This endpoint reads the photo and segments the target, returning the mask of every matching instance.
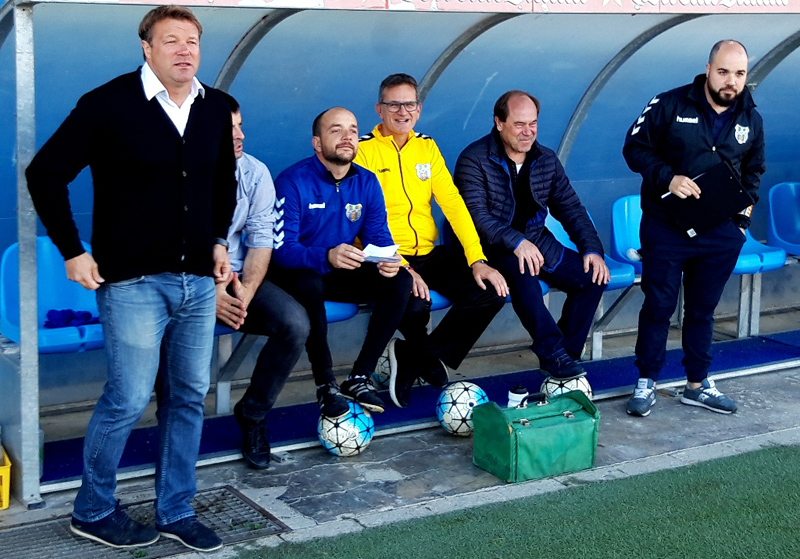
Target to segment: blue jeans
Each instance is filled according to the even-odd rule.
[[[195,469],[203,423],[203,401],[208,390],[215,318],[215,292],[213,278],[185,274],[162,273],[104,285],[97,290],[98,309],[103,326],[108,367],[108,379],[88,426],[84,446],[84,468],[81,487],[75,499],[73,517],[85,522],[98,521],[115,510],[116,471],[129,434],[143,414],[149,402],[158,370],[162,343],[164,348],[166,379],[162,388],[165,405],[159,406],[158,415],[160,438],[155,480],[156,496],[156,523],[167,524],[195,514],[190,504],[196,490]]]

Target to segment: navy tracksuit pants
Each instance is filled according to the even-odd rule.
[[[700,382],[706,378],[711,361],[710,350],[713,334],[714,312],[736,263],[745,237],[732,220],[704,234],[691,239],[685,234],[645,215],[640,226],[641,251],[643,268],[641,286],[645,299],[639,315],[638,334],[635,350],[636,364],[641,377],[656,380],[665,362],[667,340],[671,317],[676,309],[681,281],[684,286],[684,318],[682,327],[683,365],[689,382]]]

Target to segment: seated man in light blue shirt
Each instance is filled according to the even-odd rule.
[[[265,278],[272,254],[275,190],[270,172],[262,162],[243,152],[242,119],[238,102],[229,95],[225,94],[231,108],[233,125],[233,146],[236,159],[236,175],[238,186],[236,208],[227,238],[228,252],[233,273],[230,280],[217,284],[216,312],[218,321],[234,329],[250,334],[267,335],[268,339],[259,356],[252,374],[251,383],[241,400],[234,406],[234,415],[242,431],[242,452],[249,466],[256,469],[267,468],[270,458],[270,450],[266,418],[300,356],[309,333],[309,321],[305,309],[283,290]]]

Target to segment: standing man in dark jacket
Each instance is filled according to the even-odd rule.
[[[640,312],[635,363],[641,376],[627,407],[627,414],[646,417],[655,403],[655,383],[664,364],[670,318],[675,310],[682,277],[684,289],[683,362],[688,382],[681,398],[682,403],[721,413],[735,413],[737,404],[717,389],[708,376],[715,310],[745,239],[744,230],[750,225],[751,206],[710,231],[691,237],[680,229],[662,202],[668,196],[700,198],[703,194],[693,178],[726,160],[740,175],[742,184],[755,201],[764,170],[764,143],[762,119],[746,86],[748,58],[745,48],[738,41],[726,40],[716,43],[711,51],[704,75],[698,75],[692,83],[654,97],[628,131],[622,151],[628,166],[643,177],[641,192],[643,216],[640,230],[643,271],[641,284],[645,299]]]
[[[235,204],[236,186],[231,114],[221,94],[196,80],[202,26],[190,9],[163,5],[148,12],[138,27],[145,63],[139,70],[119,77],[86,94],[26,169],[29,189],[40,218],[64,258],[68,278],[96,292],[105,341],[109,377],[88,426],[84,444],[82,485],[75,499],[71,529],[76,534],[115,548],[151,544],[162,534],[196,550],[209,551],[223,546],[219,536],[198,521],[190,502],[196,491],[195,469],[203,423],[203,401],[208,389],[215,317],[215,281],[226,281],[230,268],[225,239]],[[165,360],[158,417],[160,437],[155,479],[155,529],[130,519],[115,499],[116,471],[129,434],[149,404],[162,352]],[[92,255],[83,250],[69,205],[68,185],[86,165],[92,170],[94,199]]]
[[[554,152],[536,142],[539,101],[529,93],[514,90],[504,93],[497,101],[494,108],[495,127],[490,134],[469,145],[460,155],[456,165],[454,180],[471,214],[490,262],[507,279],[513,306],[522,323],[533,339],[532,349],[539,358],[541,369],[554,378],[567,379],[584,375],[585,371],[578,362],[596,309],[609,278],[609,272],[603,257],[603,248],[593,225]],[[560,320],[556,323],[544,303],[539,278],[567,294]],[[560,221],[579,250],[579,254],[561,245],[544,225],[548,210]]]

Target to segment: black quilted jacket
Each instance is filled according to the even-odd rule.
[[[584,207],[581,203],[554,151],[535,142],[532,148],[535,158],[530,167],[530,186],[533,197],[541,209],[527,222],[524,234],[511,228],[515,205],[511,176],[494,135],[491,133],[466,147],[458,158],[454,175],[454,181],[466,203],[485,249],[513,251],[524,238],[535,244],[545,258],[545,269],[553,269],[561,260],[564,248],[544,225],[548,211],[562,224],[582,255],[590,253],[604,254],[602,244]]]

